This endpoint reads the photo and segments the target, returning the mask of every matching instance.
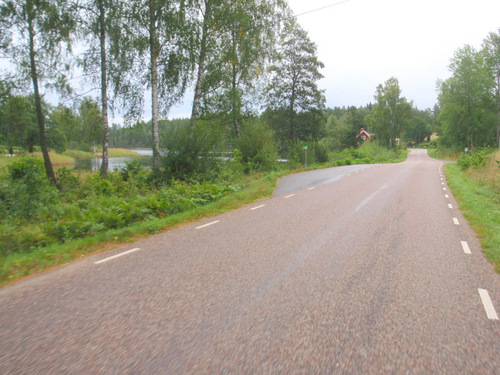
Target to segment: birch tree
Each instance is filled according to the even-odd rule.
[[[114,58],[119,58],[115,55],[122,55],[126,49],[120,48],[120,36],[123,31],[123,1],[97,0],[88,0],[79,4],[81,17],[79,21],[84,39],[88,46],[81,63],[85,71],[98,86],[100,90],[100,95],[102,122],[102,160],[100,172],[102,178],[107,176],[109,161],[109,96],[108,92],[109,80],[109,73],[113,75],[114,91],[116,93],[126,70],[126,64],[122,64],[118,69],[115,61],[109,59],[114,51]]]
[[[255,84],[265,73],[265,66],[274,47],[277,33],[282,20],[288,16],[290,11],[286,3],[281,0],[242,0],[238,1],[220,0],[201,0],[199,9],[202,22],[199,23],[197,37],[198,45],[196,57],[197,69],[192,111],[192,123],[203,113],[214,113],[232,125],[235,135],[239,137],[240,129],[240,123],[245,111],[252,107],[252,103],[244,98],[250,97],[255,88]]]
[[[45,170],[48,177],[55,186],[57,182],[50,158],[46,141],[45,114],[42,107],[42,81],[48,88],[67,89],[65,70],[69,70],[69,65],[65,63],[65,53],[70,52],[71,33],[74,29],[75,23],[69,11],[67,2],[60,0],[3,0],[0,4],[0,39],[3,53],[11,58],[16,67],[18,76],[26,81],[31,80],[35,103],[39,134],[39,139],[44,161]]]
[[[151,90],[152,134],[153,146],[153,170],[158,173],[160,153],[158,125],[160,115],[166,116],[170,108],[182,98],[193,70],[193,58],[191,54],[194,41],[193,26],[193,1],[187,0],[176,1],[172,0],[135,0],[130,3],[130,26],[136,37],[131,41],[131,45],[136,48],[135,65],[138,80],[147,88]],[[135,95],[137,100],[142,101],[144,90]]]

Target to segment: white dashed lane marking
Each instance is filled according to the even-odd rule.
[[[450,209],[454,209],[453,208],[452,204],[448,204],[448,206]]]
[[[499,319],[489,295],[488,291],[487,290],[478,288],[479,293],[485,310],[487,315],[488,319],[497,320]]]
[[[296,195],[295,194],[291,194],[286,196],[285,195],[284,199],[287,199],[292,197]]]
[[[195,228],[197,229],[201,229],[215,224],[221,222],[218,220],[216,221],[215,221],[199,226]]]
[[[265,207],[265,204],[263,204],[258,206],[257,206],[250,209],[250,210],[254,211],[252,210],[255,210]]]
[[[453,218],[453,221],[455,225],[459,225],[459,222],[457,218]]]
[[[127,251],[111,256],[98,261],[94,262],[94,264],[100,264],[116,258],[129,254],[137,251],[141,249],[139,248],[134,248]]]
[[[445,198],[447,198],[448,200],[449,196],[448,194],[447,194],[445,194]]]
[[[461,243],[464,253],[469,254],[471,254],[471,251],[467,242],[465,241],[461,241]]]

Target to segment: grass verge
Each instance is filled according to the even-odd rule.
[[[49,152],[49,156],[53,165],[56,166],[70,165],[74,163],[74,159],[72,156],[63,154],[58,154],[54,152]],[[16,160],[26,155],[30,155],[40,160],[43,160],[43,156],[41,152],[35,152],[33,153],[23,154],[16,156],[11,157],[3,156],[0,157],[0,167],[4,166],[4,167],[9,165]]]
[[[445,166],[445,172],[448,184],[466,218],[473,229],[480,239],[484,254],[495,266],[496,271],[500,274],[500,193],[494,189],[492,185],[483,183],[479,180],[468,175],[469,173],[461,171],[457,165],[453,164],[449,164]],[[496,174],[498,177],[498,167],[492,164],[485,167],[484,173],[490,174],[489,169],[496,168]],[[470,171],[472,175],[478,174],[478,171]]]
[[[91,159],[96,157],[94,153],[90,152],[83,151],[79,150],[67,150],[63,152],[63,155],[71,157],[75,159]]]
[[[259,199],[266,198],[272,195],[279,177],[286,175],[286,171],[262,175],[247,176],[241,183],[246,187],[240,191],[233,193],[217,201],[201,207],[178,214],[162,218],[158,218],[146,221],[124,228],[109,231],[90,237],[42,248],[34,249],[28,252],[14,253],[0,259],[0,285],[4,285],[22,277],[43,271],[79,258],[94,252],[109,250],[125,243],[137,240],[143,236],[155,233],[186,223],[198,220],[202,218],[214,216],[236,209]]]
[[[449,149],[445,149],[441,148],[439,149],[432,148],[428,149],[428,155],[432,157],[433,158],[440,160],[453,161],[457,159],[460,153],[457,152]]]
[[[141,155],[129,149],[117,148],[112,148],[108,149],[109,157],[130,157],[139,156]],[[98,153],[97,154],[99,158],[103,155],[99,153]]]

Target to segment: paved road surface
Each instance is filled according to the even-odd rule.
[[[359,173],[359,171],[376,166],[376,164],[369,165],[363,164],[361,165],[354,165],[316,170],[299,173],[283,177],[279,182],[274,195],[274,197],[288,194],[297,190],[318,186],[336,181],[349,174],[354,173]]]
[[[416,374],[500,374],[500,321],[494,318],[500,307],[500,278],[484,258],[477,242],[441,177],[442,164],[418,150],[411,153],[406,163],[376,166],[348,174],[334,182],[281,195],[224,215],[169,231],[108,253],[93,255],[56,270],[23,281],[0,290],[0,374]]]

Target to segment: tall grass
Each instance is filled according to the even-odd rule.
[[[87,159],[91,159],[96,157],[94,153],[90,152],[83,151],[79,150],[67,150],[63,152],[63,155],[71,157],[75,159],[80,159],[78,160]]]
[[[58,154],[54,152],[49,152],[49,156],[53,165],[56,166],[70,165],[74,163],[74,159],[72,156],[64,154]],[[43,160],[43,156],[41,152],[35,152],[30,154],[23,154],[9,157],[5,156],[0,156],[0,166],[7,166],[19,160],[23,157],[27,155],[31,156],[39,160]]]
[[[475,168],[471,167],[464,171],[457,164],[449,164],[444,168],[448,183],[465,216],[480,239],[483,250],[488,259],[495,265],[496,271],[500,273],[500,168],[499,164],[500,156],[500,152],[496,152],[496,155],[491,154],[486,163]]]
[[[117,148],[111,148],[108,150],[109,156],[110,157],[130,157],[139,156],[141,155],[129,149]],[[101,156],[101,154],[96,154],[99,156]]]

